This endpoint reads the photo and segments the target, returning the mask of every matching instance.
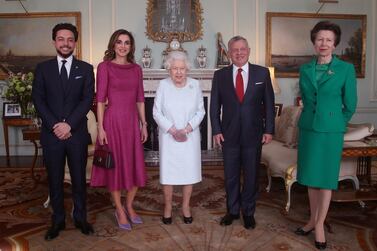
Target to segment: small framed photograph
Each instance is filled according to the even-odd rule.
[[[20,104],[16,103],[4,102],[3,105],[3,118],[14,118],[21,117],[21,108]]]

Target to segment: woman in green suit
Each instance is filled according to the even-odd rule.
[[[300,184],[308,186],[308,192],[311,214],[309,222],[304,226],[297,229],[295,233],[299,235],[307,235],[315,229],[315,245],[317,249],[326,249],[326,243],[324,229],[324,223],[328,210],[333,189],[337,189],[343,142],[343,138],[346,126],[355,111],[357,102],[356,81],[354,66],[337,58],[333,53],[340,41],[341,31],[339,26],[327,21],[321,21],[315,25],[311,32],[311,39],[317,56],[310,62],[301,66],[299,84],[304,107],[299,122],[298,169],[297,177]]]

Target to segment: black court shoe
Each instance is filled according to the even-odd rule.
[[[327,248],[327,242],[325,241],[326,242],[321,242],[315,241],[315,247],[320,250],[323,250]]]
[[[304,231],[303,228],[300,227],[298,228],[293,232],[297,235],[304,236],[310,235],[309,234],[315,229],[313,228],[307,231]]]
[[[188,217],[183,216],[183,220],[185,224],[191,224],[193,221],[193,217],[192,216]]]
[[[162,217],[162,220],[163,224],[168,225],[172,224],[172,217]]]

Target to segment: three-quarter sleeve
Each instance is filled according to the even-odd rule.
[[[108,94],[108,81],[109,83],[108,76],[108,63],[105,61],[98,65],[97,72],[97,78],[96,89],[97,87],[96,96],[97,102],[102,102],[102,103],[106,102]]]
[[[145,100],[144,93],[143,82],[143,78],[142,71],[140,67],[138,67],[138,81],[139,85],[138,83],[137,98],[137,102],[144,102]]]

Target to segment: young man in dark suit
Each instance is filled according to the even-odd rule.
[[[213,138],[215,145],[221,146],[223,151],[225,184],[227,203],[227,213],[221,220],[220,225],[230,225],[234,220],[239,218],[242,211],[245,229],[255,228],[254,214],[258,189],[258,172],[260,161],[262,144],[271,142],[274,131],[274,95],[268,68],[248,63],[250,52],[247,40],[240,36],[234,36],[228,43],[229,55],[233,64],[215,72],[212,84],[210,110]],[[240,179],[242,169],[243,176],[242,189]]]
[[[83,234],[88,235],[94,232],[92,226],[87,222],[86,197],[86,175],[87,149],[90,138],[88,133],[86,116],[91,106],[94,93],[94,77],[92,65],[74,58],[73,54],[78,37],[78,31],[74,25],[67,23],[60,23],[53,28],[52,35],[53,43],[57,52],[57,57],[37,65],[33,87],[32,96],[35,107],[42,120],[41,139],[44,161],[47,170],[51,205],[53,210],[52,219],[52,225],[48,230],[45,236],[45,240],[51,240],[58,236],[60,231],[65,229],[65,217],[63,184],[65,163],[67,159],[72,182],[72,192],[74,208],[73,213],[73,218],[75,226],[80,229]]]

